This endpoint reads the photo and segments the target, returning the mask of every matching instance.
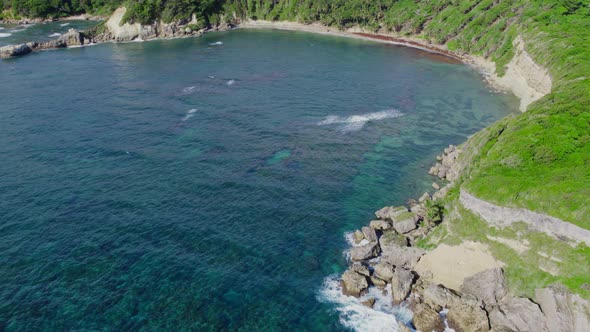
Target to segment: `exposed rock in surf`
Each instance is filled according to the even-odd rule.
[[[363,301],[360,303],[367,307],[369,308],[373,308],[376,300],[373,298],[371,298],[365,301]]]
[[[356,244],[358,244],[364,239],[364,235],[360,230],[356,230],[353,234],[353,238]]]
[[[370,279],[372,285],[377,287],[381,289],[383,289],[387,286],[387,282],[376,276],[371,276]]]
[[[376,257],[379,253],[379,245],[375,242],[371,242],[362,246],[354,247],[350,250],[351,260],[356,261],[361,261],[369,259]]]
[[[377,233],[376,235],[375,229],[365,226],[366,227],[362,227],[362,231],[364,238],[370,242],[377,242],[378,240]]]
[[[396,267],[394,274],[391,281],[391,286],[393,297],[393,304],[395,305],[399,304],[405,300],[408,296],[415,278],[415,275],[409,270],[402,267]]]
[[[350,269],[342,275],[342,283],[343,293],[346,295],[351,295],[356,297],[360,297],[367,289],[369,285],[368,284],[366,277]]]
[[[440,332],[444,331],[445,327],[443,320],[436,310],[433,309],[428,305],[424,303],[420,303],[415,306],[414,311],[413,320],[413,324],[418,331],[433,331]]]
[[[354,263],[351,267],[350,269],[355,272],[364,276],[368,277],[370,276],[370,272],[368,268],[365,266],[359,263]]]
[[[33,50],[30,45],[26,44],[22,44],[18,45],[11,45],[5,46],[0,48],[0,58],[5,58],[16,57],[25,55],[29,53]]]
[[[461,292],[473,295],[480,299],[489,305],[494,305],[502,301],[508,292],[506,287],[506,283],[503,271],[501,268],[495,268],[493,269],[485,270],[465,279],[460,289]]]
[[[383,280],[389,282],[391,282],[392,279],[394,274],[395,267],[388,263],[384,262],[380,262],[374,266],[374,275]]]

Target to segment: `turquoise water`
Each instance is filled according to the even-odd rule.
[[[33,41],[40,42],[48,41],[56,38],[67,31],[72,28],[80,30],[84,30],[97,24],[97,21],[83,20],[73,20],[71,21],[60,21],[26,25],[6,24],[0,24],[0,47],[6,45],[24,43]]]
[[[410,49],[350,39],[280,31],[237,31],[206,34],[203,38],[119,44],[42,52],[0,63],[0,236],[0,330],[14,331],[53,330],[305,330],[324,331],[344,329],[337,301],[321,290],[326,277],[342,271],[347,266],[342,254],[347,245],[343,234],[368,223],[374,210],[388,204],[399,204],[431,187],[426,172],[433,159],[446,145],[461,143],[470,134],[517,109],[514,97],[491,93],[471,69]]]

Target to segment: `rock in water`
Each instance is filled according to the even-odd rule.
[[[351,259],[354,261],[361,261],[365,260],[370,259],[377,256],[379,253],[379,247],[377,243],[376,242],[372,242],[358,247],[353,247],[350,252],[351,254]]]
[[[373,276],[371,276],[370,279],[371,283],[375,286],[381,289],[383,289],[387,286],[387,282],[377,277]]]
[[[546,322],[546,318],[541,311],[539,306],[530,300],[525,298],[508,297],[501,303],[493,308],[489,314],[489,320],[490,324],[494,329],[502,327],[504,328],[508,328],[514,331],[524,331],[549,332]]]
[[[374,228],[368,227],[364,226],[366,227],[362,227],[362,232],[364,236],[364,238],[368,240],[370,242],[377,242],[378,238]]]
[[[373,298],[371,298],[365,301],[364,301],[360,303],[366,306],[366,307],[373,308],[373,307],[375,303],[375,299]]]
[[[342,281],[343,293],[346,295],[351,295],[357,297],[361,296],[368,287],[368,283],[366,277],[352,270],[347,270],[342,276]]]
[[[32,50],[30,46],[26,44],[21,44],[19,45],[13,45],[5,46],[0,48],[0,58],[6,58],[22,56],[32,52]]]
[[[383,234],[379,240],[381,248],[383,261],[394,266],[401,266],[409,268],[413,268],[420,258],[425,252],[423,249],[415,247],[408,247],[408,238],[405,236],[392,231],[388,231]]]
[[[426,332],[435,331],[440,332],[444,331],[445,327],[444,323],[440,315],[436,311],[426,304],[422,303],[418,303],[414,309],[413,324],[417,330]]]
[[[489,332],[489,322],[485,310],[478,305],[471,305],[464,303],[458,304],[449,309],[447,317],[449,324],[455,331],[484,332]]]
[[[350,269],[358,273],[367,277],[371,276],[370,275],[370,272],[368,268],[365,266],[359,263],[354,263],[351,267]]]
[[[473,295],[485,302],[488,305],[494,305],[502,301],[507,294],[506,282],[502,268],[495,268],[493,269],[485,270],[465,279],[461,287],[461,292]]]
[[[411,290],[412,285],[414,280],[414,274],[409,270],[398,266],[395,270],[394,274],[391,281],[391,286],[393,297],[393,304],[397,305],[404,301],[408,296]]]
[[[359,230],[356,230],[353,235],[355,243],[357,244],[361,242],[364,238],[364,234]]]

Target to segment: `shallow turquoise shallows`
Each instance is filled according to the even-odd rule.
[[[478,130],[517,109],[515,98],[490,92],[471,68],[417,50],[357,40],[285,31],[242,30],[209,34],[200,38],[106,45],[42,52],[0,63],[0,330],[14,331],[57,330],[153,330],[334,331],[346,329],[337,300],[326,298],[325,279],[345,269],[345,233],[367,224],[375,210],[387,204],[401,204],[429,189],[432,181],[426,170],[446,145],[460,143]]]

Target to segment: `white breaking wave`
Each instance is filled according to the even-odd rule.
[[[226,85],[227,84],[229,86],[233,85],[235,82],[236,81],[232,79],[232,80],[227,81]]]
[[[383,111],[351,116],[347,117],[343,117],[332,115],[328,116],[322,121],[316,124],[321,126],[325,125],[340,124],[344,124],[340,129],[344,132],[357,131],[363,128],[367,123],[371,121],[375,121],[392,118],[396,118],[404,115],[404,114],[394,109]]]
[[[208,44],[211,46],[214,46],[223,45],[223,42],[219,41],[216,42]]]
[[[369,293],[359,298],[343,295],[341,285],[337,276],[331,276],[326,278],[318,295],[318,300],[335,304],[337,310],[340,314],[340,323],[347,328],[361,332],[395,332],[399,331],[399,323],[397,317],[402,321],[407,323],[411,321],[412,317],[411,311],[405,307],[401,306],[392,307],[391,295],[389,292],[390,287],[385,288],[386,294],[381,290],[371,286]],[[375,298],[375,304],[372,309],[360,303],[370,298]]]
[[[54,33],[48,36],[51,37],[57,37],[62,35],[59,33]]]
[[[182,119],[183,122],[186,121],[194,116],[194,113],[198,112],[197,111],[197,109],[192,109],[188,111],[187,112],[186,114]]]
[[[12,35],[13,34],[7,33],[0,33],[0,38],[8,37]]]
[[[62,24],[59,25],[63,27],[70,25],[70,23],[64,23]]]

